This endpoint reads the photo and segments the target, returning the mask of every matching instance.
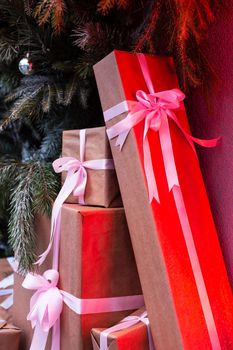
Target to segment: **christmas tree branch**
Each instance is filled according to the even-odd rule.
[[[34,220],[35,214],[50,214],[53,202],[56,197],[59,187],[59,183],[57,177],[52,170],[51,164],[47,163],[33,162],[31,163],[21,165],[20,171],[13,181],[15,181],[15,185],[10,197],[10,208],[9,231],[9,242],[19,263],[19,271],[25,272],[33,268],[33,263],[37,260],[36,251],[36,242],[41,238],[35,235],[34,226]]]
[[[29,165],[21,168],[21,172],[15,177],[16,185],[13,190],[10,197],[10,208],[9,231],[9,242],[14,252],[16,258],[19,263],[19,271],[24,272],[31,269],[32,265],[36,260],[35,247],[36,249],[36,239],[34,231],[34,214],[32,210],[33,201],[32,198],[32,192],[31,179],[33,175],[35,169],[35,165]]]

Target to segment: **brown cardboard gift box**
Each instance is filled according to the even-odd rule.
[[[149,350],[148,332],[147,325],[141,321],[124,329],[110,333],[108,336],[108,350]],[[100,328],[92,329],[91,334],[92,338],[93,350],[100,350],[100,339],[101,333],[105,330]],[[140,317],[145,310],[145,308],[136,311],[130,316],[136,316]]]
[[[13,272],[12,266],[10,264],[7,259],[0,259],[0,281],[12,274]],[[0,307],[0,312],[2,312],[4,320],[11,324],[12,320],[12,305],[9,309],[5,310],[5,309]],[[8,296],[0,296],[0,304],[5,301]],[[13,288],[13,286],[11,286],[7,288]]]
[[[1,309],[0,312],[0,350],[18,350],[21,332],[21,330],[10,323],[6,322],[4,318],[4,313],[3,315]]]
[[[194,151],[187,140],[187,135],[190,131],[184,106],[181,101],[177,109],[179,86],[172,57],[164,57],[129,53],[120,51],[114,51],[94,66],[97,85],[109,135],[111,127],[120,121],[126,121],[126,117],[134,104],[138,104],[127,120],[129,133],[121,150],[116,146],[117,138],[112,138],[110,143],[130,233],[156,349],[166,350],[233,349],[233,298],[210,207],[198,160]],[[148,149],[150,150],[152,166],[158,189],[160,203],[154,199],[149,201],[144,161],[148,161]],[[177,171],[176,179],[179,184],[168,186],[168,175],[174,175],[174,166]],[[137,108],[141,109],[144,117],[135,126],[131,126],[139,114]],[[179,207],[176,202],[178,195],[183,201]],[[150,127],[145,137],[146,126]],[[113,107],[116,112],[112,120]],[[147,151],[144,157],[145,147]]]
[[[60,252],[60,264],[59,268],[60,278],[60,289],[64,290],[81,299],[104,298],[137,295],[141,295],[141,289],[127,225],[124,210],[123,208],[99,208],[82,206],[75,204],[63,204],[62,210]],[[77,315],[65,305],[61,317],[61,350],[73,349],[84,350],[92,349],[90,332],[92,328],[99,327],[106,328],[113,325],[132,312],[132,310],[128,310],[119,312],[113,312]]]
[[[86,205],[109,207],[121,207],[122,203],[117,179],[116,174],[114,169],[99,170],[87,169],[87,182],[84,199]],[[85,153],[84,158],[85,160],[108,159],[112,159],[112,156],[108,139],[106,133],[106,127],[99,127],[95,128],[86,129]],[[78,130],[63,131],[62,157],[73,157],[80,160],[80,131]],[[79,203],[79,198],[71,194],[66,200],[67,203]],[[65,181],[66,173],[63,173],[62,180]]]
[[[14,275],[14,303],[12,308],[12,312],[13,320],[14,324],[21,329],[22,333],[20,340],[20,350],[29,350],[33,334],[31,323],[27,320],[27,316],[29,312],[30,302],[31,296],[33,295],[33,291],[31,291],[22,287],[22,283],[25,277],[15,272]],[[50,228],[50,219],[46,216],[41,216],[37,215],[35,221],[35,231],[37,238],[37,246],[38,250],[37,253],[39,254],[45,250],[49,242]],[[36,272],[41,273],[50,268],[51,268],[52,258],[51,254],[49,254],[45,262]],[[50,338],[47,344],[46,350],[50,350]]]

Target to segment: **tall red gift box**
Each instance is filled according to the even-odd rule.
[[[148,190],[144,168],[143,145],[144,119],[131,129],[121,150],[116,145],[116,138],[110,139],[111,147],[136,259],[144,296],[155,344],[157,350],[202,349],[233,349],[233,299],[208,200],[197,157],[178,124],[188,133],[189,128],[185,110],[182,104],[180,110],[174,110],[178,123],[170,118],[168,122],[175,164],[183,200],[182,207],[186,225],[188,221],[192,232],[187,241],[184,235],[179,216],[181,209],[176,207],[175,196],[176,187],[169,191],[165,170],[163,153],[170,144],[163,139],[163,151],[158,132],[149,129],[147,137],[159,194],[160,204],[154,198],[151,204],[148,199]],[[108,130],[128,115],[124,106],[136,100],[136,93],[141,96],[148,90],[139,60],[141,56],[119,51],[115,51],[94,66],[95,75]],[[172,58],[143,55],[156,92],[179,88]],[[111,119],[108,112],[113,108],[118,110],[118,116]],[[157,111],[162,109],[164,101],[160,98],[162,105],[156,105]],[[157,131],[161,127],[157,124]],[[157,102],[156,97],[152,103]],[[191,248],[186,244],[191,244]]]
[[[124,208],[103,208],[82,206],[75,204],[63,204],[62,210],[60,252],[59,265],[60,283],[59,288],[83,300],[141,295],[141,288],[125,216]],[[113,325],[132,312],[130,308],[123,311],[99,313],[77,314],[64,305],[61,317],[61,350],[73,349],[84,350],[92,350],[91,336],[90,333],[92,328],[98,327],[107,328]],[[98,307],[98,299],[96,303]]]

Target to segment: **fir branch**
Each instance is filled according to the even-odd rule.
[[[14,37],[13,38],[11,34],[6,35],[3,30],[0,33],[0,61],[5,63],[9,65],[9,64],[13,62],[16,57],[18,57],[19,53],[19,46]]]
[[[34,213],[45,214],[51,215],[51,211],[52,205],[58,193],[59,187],[60,184],[58,180],[58,176],[54,172],[51,163],[42,163],[38,161],[35,164],[32,184],[33,200],[33,209]]]
[[[153,52],[153,44],[152,35],[156,30],[158,20],[161,13],[161,1],[156,0],[150,12],[150,16],[149,18],[143,26],[143,31],[142,33],[137,39],[134,50],[136,52],[141,52],[145,46],[146,45],[148,45],[151,52]]]
[[[20,74],[18,74],[14,71],[13,71],[6,67],[3,68],[5,69],[1,72],[0,77],[0,88],[1,96],[5,96],[11,94],[14,89],[19,85],[20,79]]]
[[[93,64],[97,63],[96,62],[93,57],[88,60],[85,61],[80,59],[78,63],[76,65],[75,70],[77,74],[77,75],[80,79],[84,80],[92,76],[93,76]]]
[[[44,113],[48,113],[50,110],[56,94],[56,90],[55,90],[54,86],[47,84],[46,88],[44,88],[43,98],[41,104],[42,102],[42,109]]]
[[[78,86],[78,79],[77,74],[74,74],[73,77],[71,77],[69,81],[66,85],[66,87],[64,93],[64,105],[66,106],[70,105],[73,98],[77,90]]]
[[[34,231],[34,214],[32,210],[33,205],[32,192],[31,179],[33,175],[35,168],[34,164],[30,166],[21,167],[21,172],[16,176],[15,181],[16,185],[12,191],[10,198],[10,215],[8,228],[9,230],[9,243],[13,250],[16,258],[19,263],[19,271],[25,272],[32,268],[32,264],[36,261],[35,247],[36,249],[36,239]]]
[[[2,208],[6,208],[8,204],[10,195],[10,191],[15,180],[15,178],[19,172],[19,163],[16,162],[12,160],[12,161],[9,165],[9,160],[8,158],[8,162],[2,163],[0,163],[0,190],[1,194],[0,199],[0,207]]]
[[[23,0],[24,6],[24,8],[26,15],[30,17],[32,14],[32,10],[31,1],[29,0]]]
[[[34,76],[29,76],[22,78],[20,84],[17,88],[13,90],[6,96],[4,101],[7,103],[13,102],[19,98],[29,96],[35,94],[35,92],[38,88],[42,88],[47,84],[51,83],[54,81],[48,76],[44,76],[32,75]]]
[[[74,45],[78,47],[86,52],[85,56],[85,60],[89,59],[90,54],[92,54],[92,59],[96,62],[114,49],[126,49],[127,47],[126,43],[132,40],[130,37],[131,33],[129,29],[124,34],[121,29],[116,26],[108,25],[106,23],[96,22],[88,22],[81,25],[78,25],[73,32],[72,37],[74,37]]]
[[[44,137],[42,141],[39,149],[36,154],[36,158],[37,157],[42,160],[51,161],[58,157],[61,152],[62,129],[61,124],[60,126],[58,125],[57,127],[52,130],[47,132],[46,136]]]
[[[114,36],[116,29],[111,29],[108,25],[99,23],[88,22],[82,25],[78,25],[73,32],[74,41],[74,45],[78,46],[78,47],[87,52],[91,52],[98,51],[96,52],[106,53],[109,49],[109,45],[111,45],[111,40],[116,36]],[[118,32],[119,36],[121,34]]]
[[[51,19],[52,27],[57,35],[58,34],[60,33],[64,26],[64,14],[66,10],[66,5],[64,0],[41,0],[37,6],[35,10],[34,16],[38,21],[39,25],[43,25],[49,21],[49,19]]]
[[[9,161],[8,159],[8,163],[0,163],[0,187],[8,187],[7,185],[16,175],[18,171],[19,162],[11,162],[9,165]]]
[[[74,67],[76,63],[76,61],[67,60],[65,61],[57,61],[52,64],[52,69],[56,72],[68,73],[72,73],[74,71]]]
[[[4,130],[9,124],[18,119],[27,117],[28,118],[32,118],[39,117],[40,115],[40,108],[37,108],[39,107],[43,97],[43,85],[42,85],[38,87],[32,92],[19,98],[13,105],[8,116],[7,116],[5,120],[0,127],[0,130]]]
[[[129,5],[130,1],[128,0],[100,0],[98,4],[98,11],[103,15],[107,15],[111,9],[112,10],[114,7],[114,6],[118,7],[119,10],[119,8],[126,9]]]
[[[13,27],[20,22],[21,18],[22,18],[25,16],[24,9],[24,4],[22,0],[10,0],[12,1],[6,0],[1,0],[0,2],[0,6],[1,20],[3,20],[7,22],[9,22],[10,26]]]
[[[41,238],[35,236],[34,227],[34,220],[35,214],[50,214],[53,202],[57,195],[59,187],[59,182],[57,177],[54,173],[50,163],[41,163],[39,161],[21,165],[20,170],[14,179],[15,185],[10,197],[10,206],[9,233],[9,242],[15,254],[16,259],[19,261],[19,271],[25,272],[33,268],[33,263],[37,260],[36,251],[36,241]]]
[[[62,86],[62,85],[57,82],[54,85],[56,100],[56,101],[58,105],[62,105],[64,100],[64,90]]]

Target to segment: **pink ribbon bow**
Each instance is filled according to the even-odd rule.
[[[151,333],[150,327],[149,320],[147,316],[147,312],[145,311],[139,316],[134,315],[124,318],[120,323],[101,332],[100,337],[100,350],[108,350],[108,335],[114,332],[115,332],[132,327],[132,326],[138,324],[136,323],[143,322],[147,327],[148,338],[149,346],[149,350],[155,350],[154,345]]]
[[[161,146],[165,145],[166,149],[163,153],[165,168],[168,183],[169,191],[177,184],[178,187],[179,183],[175,168],[174,167],[172,147],[167,147],[171,142],[170,134],[167,127],[169,118],[174,121],[189,143],[195,153],[196,153],[193,142],[206,147],[215,147],[220,138],[209,140],[202,140],[194,137],[187,133],[181,125],[173,111],[178,110],[182,108],[181,102],[184,100],[185,96],[179,89],[172,89],[156,93],[151,89],[150,94],[138,89],[136,93],[136,102],[129,101],[130,106],[130,110],[126,118],[116,124],[108,129],[107,132],[109,139],[117,138],[116,145],[122,148],[129,133],[132,128],[139,123],[144,120],[143,146],[144,164],[144,168],[147,181],[150,202],[155,198],[157,202],[160,202],[156,181],[153,168],[150,149],[148,139],[148,133],[149,129],[159,133],[161,142]],[[117,115],[115,113],[119,106],[112,108],[104,113],[108,121]]]
[[[37,264],[41,265],[43,263],[51,249],[54,240],[54,263],[53,268],[57,269],[58,249],[60,230],[61,211],[62,205],[71,193],[73,192],[74,195],[79,197],[79,203],[84,205],[84,197],[87,181],[87,173],[86,169],[92,169],[96,170],[107,169],[114,169],[114,164],[112,159],[108,159],[84,160],[85,150],[85,141],[86,129],[80,131],[80,160],[72,157],[65,157],[57,159],[53,163],[54,172],[59,173],[66,170],[67,175],[64,183],[54,203],[52,213],[51,222],[50,241],[46,251],[41,254]]]
[[[28,273],[23,282],[22,286],[27,289],[36,290],[35,294],[31,297],[30,304],[30,311],[26,319],[31,320],[32,328],[35,328],[30,350],[43,350],[45,349],[49,331],[52,327],[53,332],[52,337],[52,345],[51,350],[60,350],[60,317],[64,303],[77,314],[89,314],[111,312],[126,310],[130,310],[144,306],[144,300],[142,295],[138,295],[115,297],[109,298],[83,299],[77,298],[70,294],[62,290],[57,287],[59,276],[58,271],[52,269],[44,272],[43,276],[36,274]]]
[[[173,111],[183,107],[181,103],[185,96],[179,89],[174,89],[155,93],[145,55],[139,53],[137,56],[149,93],[139,90],[136,94],[136,101],[124,101],[104,112],[104,117],[106,121],[110,120],[121,113],[131,110],[125,118],[108,129],[107,132],[110,139],[117,137],[116,145],[118,145],[122,148],[129,132],[135,125],[144,120],[143,146],[144,162],[144,168],[146,177],[150,203],[151,203],[154,197],[160,203],[157,186],[152,163],[150,148],[147,136],[149,129],[151,129],[158,132],[169,191],[172,191],[178,215],[194,276],[210,340],[213,350],[220,350],[221,347],[216,326],[199,260],[195,245],[189,220],[184,201],[183,195],[180,187],[173,149],[169,126],[169,118],[173,121],[185,137],[196,154],[193,142],[206,147],[215,147],[220,138],[209,140],[203,140],[195,138],[188,134],[183,128],[179,122]]]
[[[59,275],[56,270],[47,270],[42,276],[36,274],[28,273],[22,285],[25,288],[37,291],[32,297],[30,303],[30,310],[27,319],[31,321],[32,326],[35,330],[30,349],[33,350],[44,350],[45,348],[50,328],[54,327],[53,331],[57,335],[53,337],[52,350],[56,350],[60,348],[60,334],[59,330],[60,326],[60,314],[61,314],[64,302],[72,309],[77,312],[80,306],[79,300],[70,294],[58,289],[57,286]]]

